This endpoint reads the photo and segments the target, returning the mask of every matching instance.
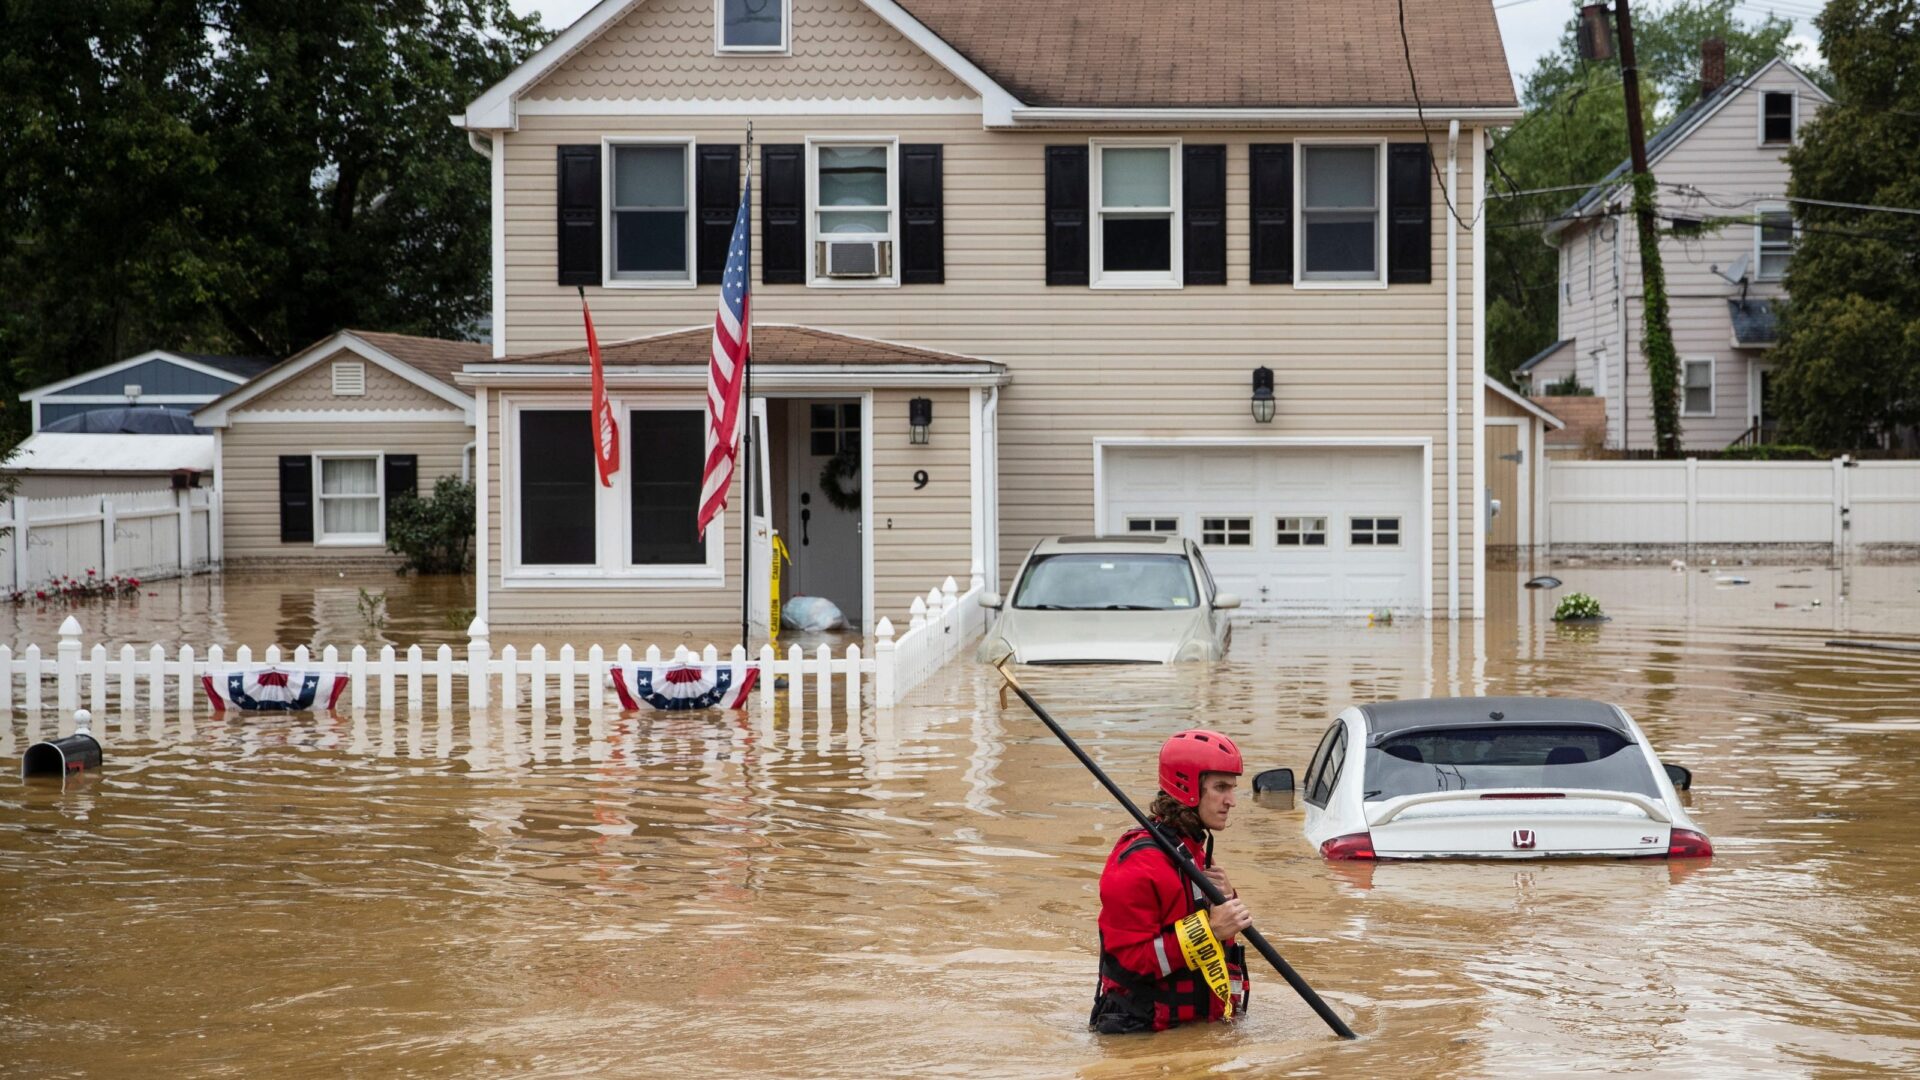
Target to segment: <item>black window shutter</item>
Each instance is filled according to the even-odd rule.
[[[900,148],[901,171],[899,197],[902,214],[900,272],[902,284],[944,284],[943,165],[942,145],[936,144],[903,144]]]
[[[1293,147],[1289,144],[1255,144],[1250,147],[1250,281],[1254,284],[1284,284],[1293,281]]]
[[[418,495],[418,468],[416,455],[396,455],[390,454],[383,457],[384,485],[384,501],[389,514],[398,499],[403,495]]]
[[[1388,232],[1387,279],[1389,283],[1430,283],[1432,279],[1431,264],[1431,215],[1432,197],[1430,151],[1427,142],[1390,144],[1388,164]]]
[[[1183,153],[1183,278],[1186,285],[1226,285],[1226,149],[1224,145],[1187,145]]]
[[[601,281],[601,220],[600,147],[596,145],[562,145],[557,148],[558,160],[557,194],[558,212],[557,248],[558,283],[562,285],[599,285]]]
[[[718,284],[722,280],[739,202],[740,147],[733,145],[698,145],[696,152],[696,281],[700,284]]]
[[[314,522],[312,458],[304,455],[279,456],[280,540],[284,543],[311,543],[314,539]]]
[[[762,147],[761,238],[762,283],[767,284],[804,284],[806,278],[804,144],[769,144]]]
[[[1089,149],[1086,145],[1046,147],[1045,207],[1046,217],[1046,285],[1089,285]]]

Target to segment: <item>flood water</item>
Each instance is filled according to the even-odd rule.
[[[1494,572],[1490,618],[1480,623],[1244,623],[1225,663],[1158,669],[1030,669],[1026,685],[1144,803],[1158,744],[1174,730],[1202,723],[1234,736],[1254,767],[1302,766],[1332,714],[1353,701],[1461,693],[1557,694],[1612,699],[1636,716],[1667,759],[1695,769],[1691,811],[1715,839],[1712,862],[1329,865],[1305,845],[1299,812],[1242,799],[1217,854],[1267,935],[1362,1036],[1339,1043],[1272,972],[1256,965],[1253,1008],[1241,1023],[1105,1039],[1084,1030],[1094,977],[1096,877],[1124,816],[1017,701],[1002,709],[989,670],[957,662],[850,739],[845,720],[726,714],[208,717],[109,715],[104,770],[65,787],[0,779],[0,1072],[12,1076],[1254,1076],[1297,1075],[1472,1076],[1590,1071],[1719,1076],[1920,1073],[1920,655],[1831,648],[1829,638],[1920,639],[1920,567],[1850,569],[1748,568],[1742,587],[1660,569],[1562,569],[1556,594],[1523,592],[1520,573]],[[279,643],[375,641],[356,618],[352,592],[230,578],[162,584],[136,602],[77,611],[93,640]],[[434,611],[468,602],[448,585],[403,588],[395,640],[462,640]],[[1615,618],[1600,626],[1561,628],[1545,620],[1553,597],[1577,588],[1597,595]],[[16,613],[12,644],[50,647],[63,611]],[[30,721],[16,714],[0,737],[0,769],[15,771]]]

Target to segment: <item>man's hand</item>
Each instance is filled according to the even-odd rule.
[[[1243,902],[1236,898],[1212,907],[1209,914],[1210,924],[1216,939],[1224,941],[1250,926],[1252,922],[1252,916]]]
[[[1231,898],[1236,895],[1236,891],[1230,883],[1223,870],[1216,866],[1209,866],[1202,873],[1218,888],[1222,895]]]

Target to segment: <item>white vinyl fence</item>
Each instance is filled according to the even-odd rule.
[[[104,578],[119,575],[145,579],[176,576],[219,567],[220,559],[220,510],[216,493],[206,488],[28,499],[23,495],[0,505],[0,525],[9,530],[0,537],[0,586],[10,590],[34,588],[62,577],[84,578],[89,569]]]
[[[436,710],[452,709],[457,687],[468,707],[543,710],[599,712],[617,702],[608,685],[609,664],[633,662],[637,655],[623,644],[610,654],[598,643],[581,652],[568,643],[554,652],[537,644],[523,656],[512,644],[493,654],[486,625],[476,618],[462,656],[443,643],[430,653],[417,644],[401,651],[388,644],[375,652],[356,644],[344,653],[331,644],[315,655],[304,645],[287,654],[270,644],[258,656],[243,644],[229,658],[218,644],[201,651],[185,644],[172,651],[157,643],[143,651],[124,644],[115,655],[103,645],[85,646],[79,620],[68,618],[51,657],[33,643],[16,656],[9,646],[0,646],[0,714],[19,704],[31,713],[43,708],[48,680],[62,717],[83,706],[102,716],[114,704],[123,712],[143,708],[155,713],[211,708],[199,681],[209,670],[258,663],[345,672],[351,677],[345,700],[351,710],[420,711],[430,698]],[[810,654],[793,644],[780,659],[771,645],[762,646],[754,664],[760,673],[755,704],[764,715],[772,713],[777,693],[787,698],[789,716],[832,715],[836,707],[856,717],[865,703],[886,710],[953,658],[984,628],[985,613],[978,603],[984,587],[977,566],[967,591],[959,594],[953,577],[913,602],[908,630],[897,637],[889,619],[879,621],[870,658],[854,643],[837,654],[823,643]],[[678,646],[670,658],[713,668],[722,660],[712,645],[697,653]],[[669,658],[655,646],[639,654],[650,664]],[[735,664],[747,661],[745,649],[735,645],[727,659]],[[776,691],[775,677],[788,679],[785,691]]]
[[[1858,461],[1844,458],[1822,462],[1770,461],[1548,461],[1546,489],[1547,541],[1550,546],[1830,545],[1838,555],[1877,545],[1920,545],[1920,461]]]

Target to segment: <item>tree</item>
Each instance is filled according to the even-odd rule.
[[[1574,21],[1569,22],[1555,51],[1544,56],[1525,80],[1521,96],[1526,115],[1514,127],[1494,134],[1491,194],[1592,185],[1627,158],[1626,119],[1618,66],[1613,61],[1587,62],[1579,60]],[[1488,373],[1508,383],[1517,364],[1554,341],[1557,328],[1557,255],[1542,239],[1545,223],[1579,198],[1578,189],[1494,200],[1488,211]],[[1681,0],[1669,8],[1635,11],[1634,29],[1643,82],[1643,111],[1650,131],[1698,97],[1700,44],[1714,36],[1727,42],[1729,77],[1735,77],[1778,55],[1790,54],[1791,22],[1772,16],[1747,24],[1736,19],[1737,0]]]
[[[1901,428],[1920,423],[1920,218],[1909,214],[1877,213],[1799,202],[1792,205],[1800,235],[1785,280],[1790,297],[1773,385],[1784,439],[1835,451],[1886,446]],[[1835,100],[1802,126],[1799,143],[1787,155],[1793,174],[1790,192],[1795,198],[1894,207],[1920,208],[1920,4],[1914,0],[1833,0],[1817,20],[1833,80]]]
[[[536,19],[522,19],[500,0],[7,0],[0,46],[0,233],[13,242],[0,247],[0,389],[13,391],[156,347],[280,357],[348,325],[450,337],[469,336],[487,308],[489,168],[447,119],[546,40]]]

